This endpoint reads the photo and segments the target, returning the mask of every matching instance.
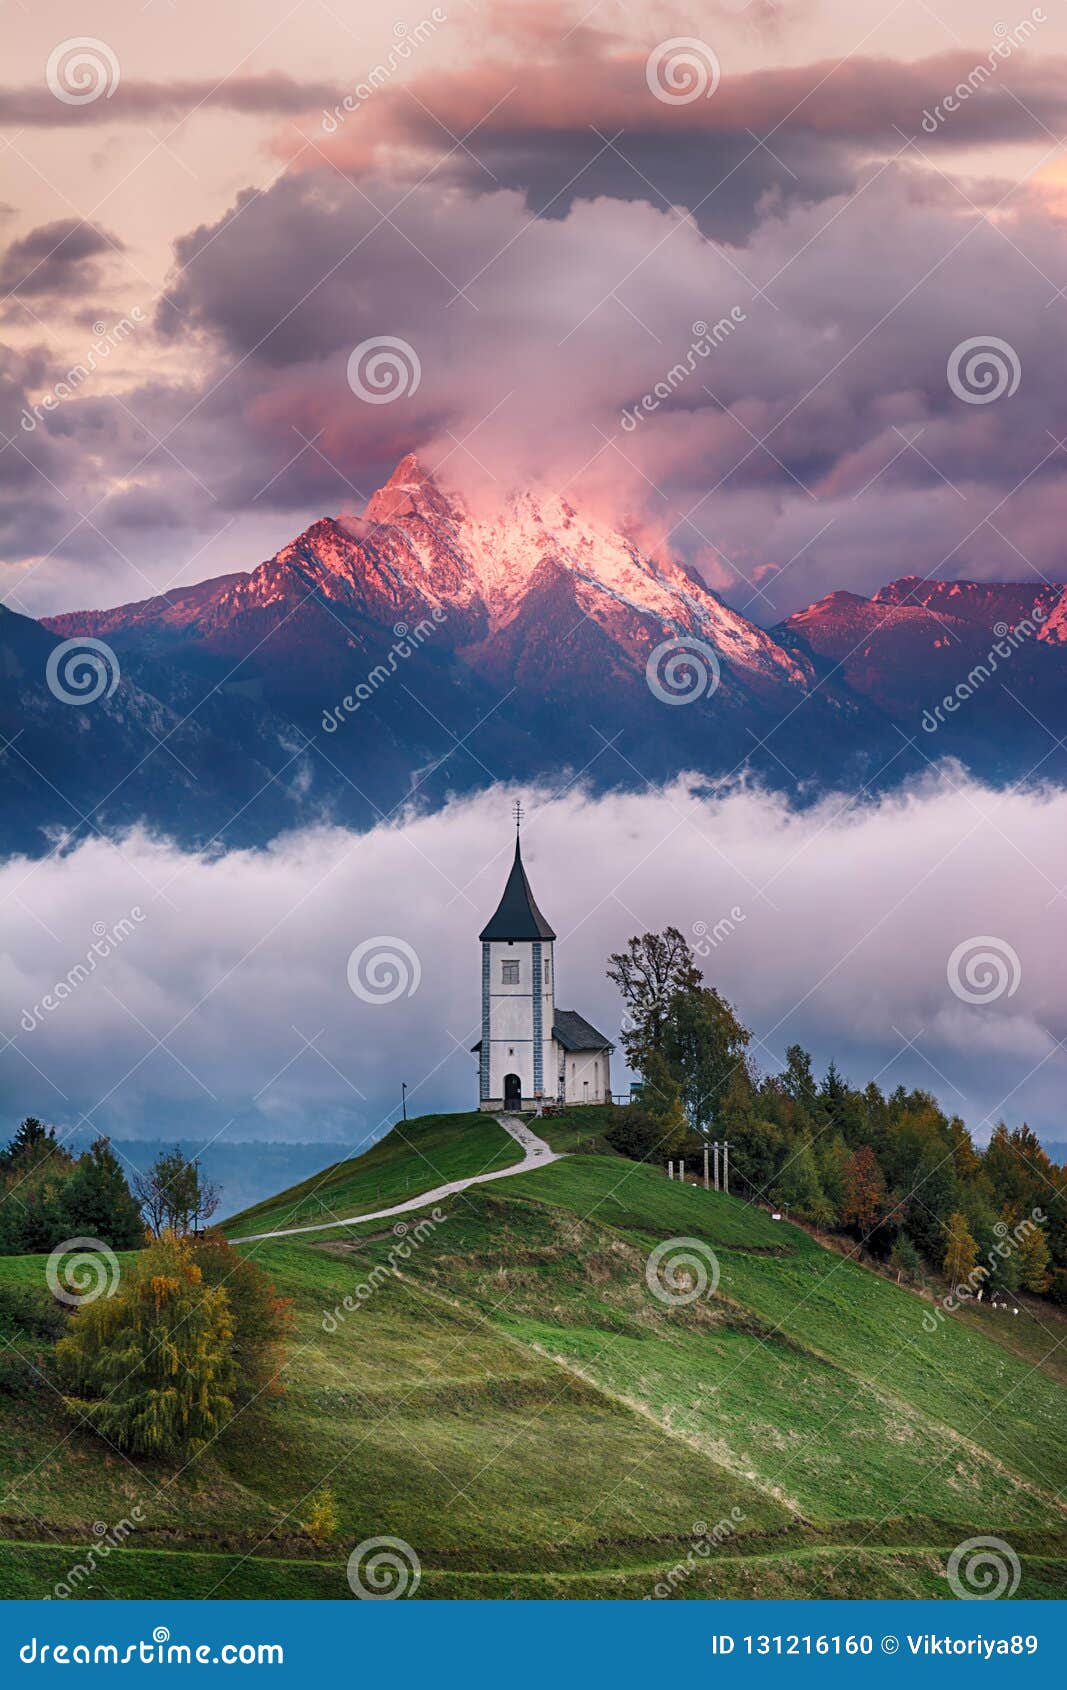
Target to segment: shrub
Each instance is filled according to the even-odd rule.
[[[328,1486],[318,1492],[313,1500],[308,1517],[304,1524],[304,1530],[315,1543],[325,1545],[335,1540],[339,1530],[339,1519],[332,1492]]]
[[[254,1261],[239,1254],[220,1232],[213,1231],[193,1247],[192,1258],[202,1274],[205,1285],[222,1288],[227,1296],[234,1327],[232,1355],[236,1370],[235,1400],[242,1404],[263,1393],[272,1396],[280,1395],[284,1388],[280,1375],[284,1365],[286,1344],[292,1325],[291,1300],[277,1295],[270,1279]]]
[[[195,1452],[224,1428],[232,1412],[235,1372],[232,1357],[233,1325],[225,1289],[205,1285],[188,1243],[168,1234],[141,1254],[114,1295],[81,1305],[71,1317],[68,1333],[58,1344],[56,1352],[68,1408],[112,1444],[137,1453],[172,1457]]]

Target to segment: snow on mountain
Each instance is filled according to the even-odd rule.
[[[1067,777],[1067,760],[1046,725],[1060,720],[1067,681],[1067,592],[1059,585],[932,581],[905,575],[870,596],[835,591],[769,631],[746,619],[669,556],[653,556],[555,491],[525,488],[477,508],[433,477],[411,453],[357,516],[322,517],[259,566],[113,610],[56,616],[44,624],[53,636],[91,635],[112,643],[132,684],[195,732],[204,726],[256,783],[242,815],[248,837],[268,839],[289,816],[364,825],[414,801],[432,805],[496,779],[582,778],[601,788],[659,782],[690,770],[712,779],[744,773],[802,798],[830,786],[850,790],[902,781],[948,755],[997,780]],[[666,642],[687,642],[716,681],[679,701],[647,681],[649,658]],[[1012,653],[1008,668],[976,686],[970,681],[999,633],[1036,613],[1041,617]],[[961,680],[967,680],[968,708],[945,716],[934,741],[921,724]],[[180,820],[188,838],[214,837],[219,805],[200,812],[195,793]],[[142,804],[148,820],[162,812],[153,791]],[[154,740],[140,754],[155,771]]]

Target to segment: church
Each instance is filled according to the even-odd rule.
[[[555,1008],[555,933],[536,904],[524,868],[517,831],[514,860],[500,902],[481,934],[481,1039],[473,1049],[479,1060],[479,1108],[488,1111],[534,1111],[547,1104],[575,1106],[611,1101],[610,1055],[615,1047],[576,1011]]]

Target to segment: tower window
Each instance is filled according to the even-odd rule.
[[[502,965],[502,983],[506,985],[514,985],[519,984],[519,962],[515,960],[503,960]]]

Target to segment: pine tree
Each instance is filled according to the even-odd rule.
[[[232,1412],[235,1371],[232,1359],[233,1325],[224,1288],[205,1286],[188,1243],[168,1233],[141,1254],[115,1294],[80,1306],[72,1315],[69,1332],[55,1348],[68,1409],[116,1447],[145,1455],[172,1457],[193,1453],[225,1428]]]
[[[145,1242],[145,1228],[138,1205],[131,1194],[122,1171],[106,1137],[100,1137],[79,1159],[63,1188],[61,1202],[63,1225],[68,1236],[87,1236],[99,1239],[116,1250],[140,1247]]]
[[[23,1172],[47,1159],[58,1147],[54,1128],[46,1128],[37,1117],[28,1116],[20,1124],[8,1145],[0,1154],[0,1166],[5,1172],[17,1169]]]
[[[798,1043],[788,1047],[786,1054],[787,1065],[781,1076],[781,1085],[785,1091],[809,1118],[814,1115],[818,1104],[818,1089],[814,1076],[811,1056]]]

